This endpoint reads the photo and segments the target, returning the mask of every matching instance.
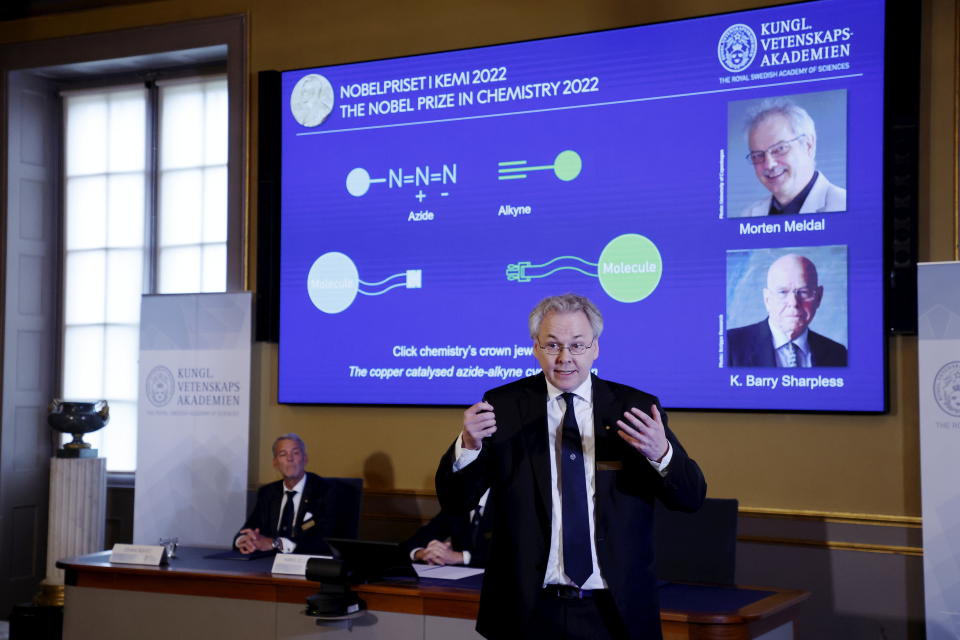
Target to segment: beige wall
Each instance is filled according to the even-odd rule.
[[[352,2],[269,0],[165,0],[0,24],[0,44],[240,13],[248,14],[251,122],[255,123],[255,75],[260,70],[304,67],[442,50],[635,24],[775,4],[762,0],[649,0],[641,3],[618,0],[523,2],[519,0],[397,2],[390,0],[359,0]],[[861,416],[674,412],[671,425],[704,468],[713,497],[738,497],[744,506],[914,516],[920,514],[915,338],[890,338],[890,414],[879,416]],[[252,460],[251,482],[260,483],[273,478],[266,447],[277,434],[297,430],[310,445],[311,467],[324,475],[364,476],[368,488],[430,491],[436,459],[458,431],[459,409],[277,406],[276,401],[276,346],[258,343],[256,348],[253,444],[261,444]],[[920,247],[922,260],[946,260],[955,258],[955,104],[957,69],[957,0],[925,0],[923,34]],[[251,205],[248,226],[255,229],[256,212]],[[256,203],[255,186],[251,180],[248,202]],[[250,176],[255,176],[256,156],[250,153]],[[256,132],[251,124],[251,149],[256,147]],[[252,281],[255,268],[252,257],[248,272]]]

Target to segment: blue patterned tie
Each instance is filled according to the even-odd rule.
[[[562,393],[566,406],[562,423],[561,482],[562,521],[563,533],[563,560],[565,573],[578,586],[582,586],[592,573],[592,562],[589,529],[585,472],[582,457],[582,445],[573,403],[574,393]]]
[[[803,367],[803,352],[797,343],[792,342],[790,343],[793,357],[793,367]]]

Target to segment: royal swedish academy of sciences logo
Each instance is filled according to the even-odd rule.
[[[955,417],[960,417],[960,362],[954,361],[943,366],[936,375],[933,384],[934,396],[940,408],[946,413]]]
[[[151,404],[157,407],[162,407],[168,404],[173,397],[175,388],[175,382],[173,374],[167,367],[161,365],[153,368],[147,376],[145,386],[146,395]]]
[[[718,41],[718,59],[722,66],[729,72],[740,72],[750,66],[757,54],[757,38],[751,27],[741,23],[729,26],[723,33]]]

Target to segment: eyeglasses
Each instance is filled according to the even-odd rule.
[[[589,349],[593,347],[593,343],[588,344],[577,342],[567,345],[554,342],[550,342],[542,345],[538,343],[538,347],[546,353],[550,355],[556,355],[560,354],[562,350],[566,349],[571,355],[580,355],[584,353]]]
[[[797,289],[777,289],[773,290],[774,293],[779,299],[784,300],[790,296],[795,295],[797,299],[806,302],[814,300],[818,294],[817,289],[813,288],[801,288]]]
[[[806,137],[806,134],[801,134],[790,140],[782,141],[775,144],[762,151],[751,151],[744,157],[754,165],[762,164],[765,160],[767,154],[776,159],[783,157],[790,151],[792,144],[802,138]]]

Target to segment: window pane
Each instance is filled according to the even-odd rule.
[[[202,281],[202,292],[218,292],[225,291],[226,287],[226,244],[216,244],[214,245],[204,245],[202,262],[203,266]]]
[[[141,88],[110,93],[109,99],[109,147],[108,170],[112,172],[129,171],[142,171],[145,167],[146,103],[146,90]]]
[[[205,172],[203,197],[204,201],[203,210],[203,233],[202,238],[203,242],[226,242],[227,238],[227,171],[225,166],[209,168]]]
[[[203,164],[204,124],[204,98],[202,92],[202,85],[198,83],[167,85],[160,88],[160,170],[199,166]]]
[[[66,134],[66,175],[70,176],[99,173],[103,173],[107,166],[107,102],[105,93],[89,95],[67,96],[64,101]]]
[[[159,255],[158,276],[158,293],[181,293],[196,292],[201,290],[201,246],[188,246],[161,250]]]
[[[108,468],[113,471],[134,471],[136,467],[136,445],[137,411],[135,403],[108,399],[110,407],[110,423],[96,434],[102,434],[101,455],[108,457]]]
[[[203,193],[203,170],[181,170],[177,171],[164,172],[161,177],[160,197],[159,244],[162,247],[173,245],[195,244],[201,241]]]
[[[228,120],[227,83],[225,78],[205,83],[206,94],[205,107],[205,130],[204,163],[208,165],[227,164],[228,138]]]
[[[110,425],[93,433],[84,434],[83,438],[84,442],[90,444],[92,448],[97,449],[100,457],[105,457],[103,446],[103,433]],[[64,435],[61,439],[61,444],[62,444],[72,441],[72,436]],[[110,409],[112,415],[112,406]],[[109,468],[111,471],[115,469]]]
[[[139,323],[140,306],[143,287],[143,251],[138,249],[130,250],[112,250],[107,253],[106,284],[106,304],[105,321],[112,323],[127,323],[135,325]]]
[[[63,398],[72,400],[85,399],[97,399],[103,397],[103,377],[104,329],[102,325],[91,327],[67,327],[64,336],[64,361],[71,364],[64,369],[63,384]]]
[[[106,237],[107,180],[102,176],[67,178],[65,207],[66,217],[66,231],[65,246],[66,250],[97,248],[103,247]]]
[[[182,293],[226,290],[228,107],[225,77],[170,83],[159,87],[159,125],[154,142],[146,141],[150,93],[142,87],[123,87],[69,94],[64,96],[64,165],[67,178],[64,188],[65,242],[64,265],[64,315],[63,396],[92,399],[107,398],[111,407],[111,424],[86,439],[106,457],[108,470],[135,470],[136,450],[140,299],[156,243],[157,293]],[[157,234],[150,237],[147,194],[157,187]],[[150,144],[159,145],[158,173],[148,174],[146,154]]]
[[[66,257],[65,300],[65,321],[68,325],[79,324],[101,323],[105,321],[105,251],[82,251],[68,253]]]
[[[145,212],[144,173],[110,175],[108,185],[108,222],[106,234],[107,247],[142,247],[144,242],[145,228]]]
[[[112,405],[114,399],[136,403],[137,396],[139,331],[138,326],[121,326],[111,325],[106,328],[106,340],[104,352],[105,364],[104,370],[105,374],[104,391],[105,396],[110,399]]]

